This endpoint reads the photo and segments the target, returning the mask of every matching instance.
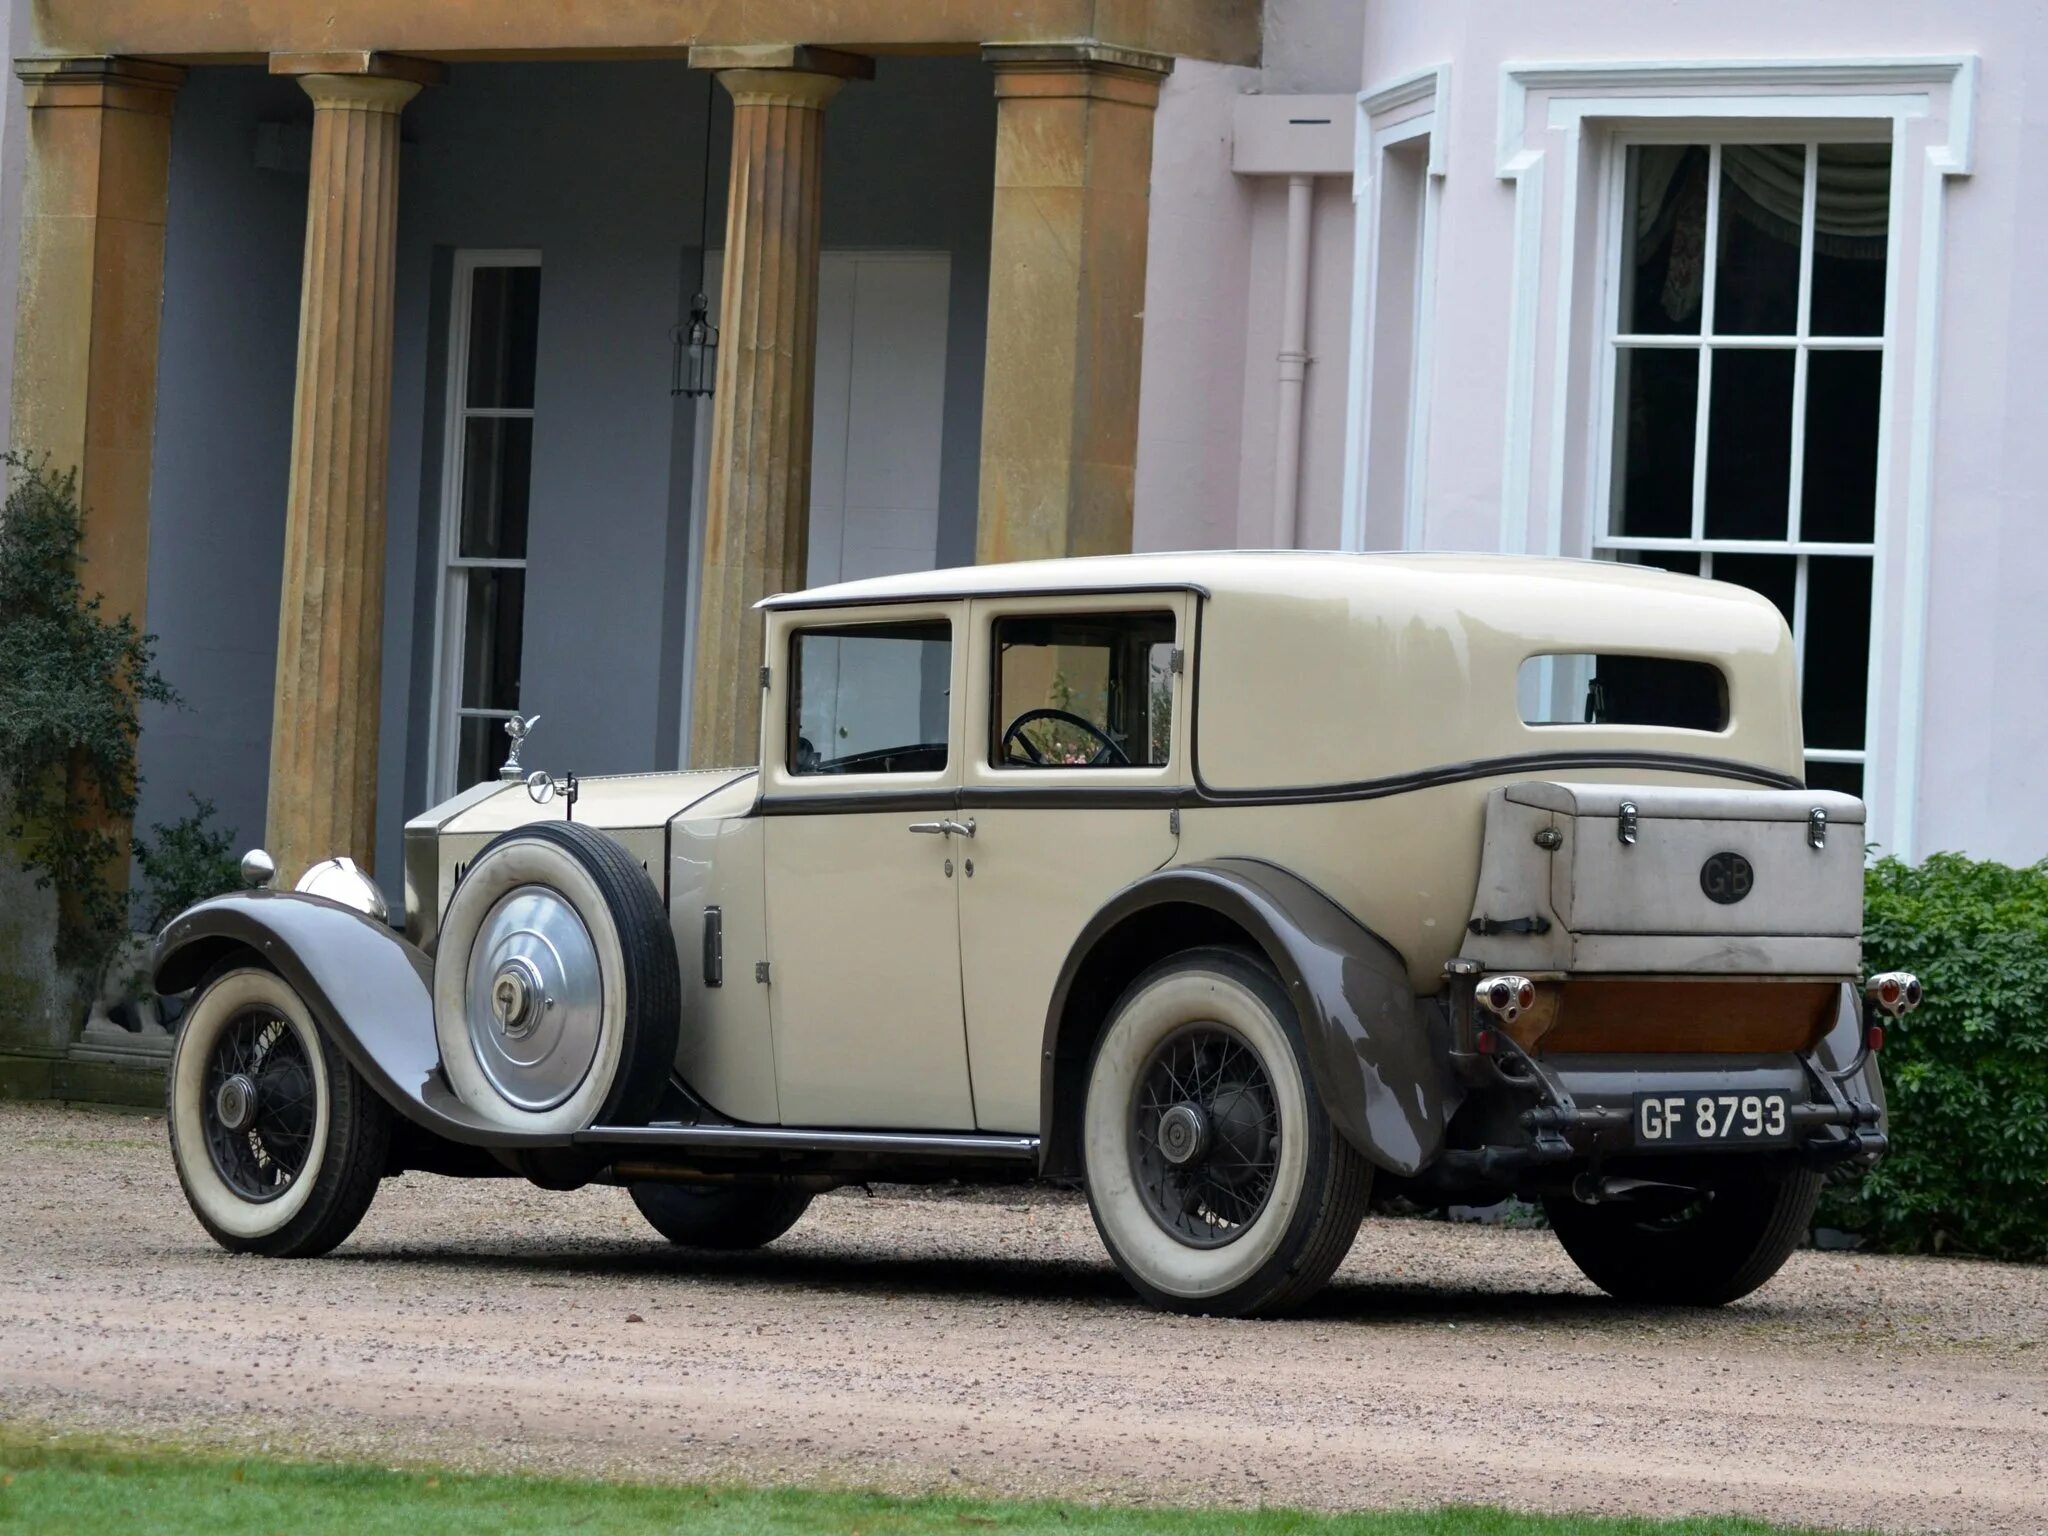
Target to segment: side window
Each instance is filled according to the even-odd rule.
[[[942,771],[946,766],[951,644],[950,623],[936,619],[866,625],[838,625],[800,630],[793,636],[789,771],[795,775],[880,774]]]
[[[998,618],[994,624],[993,718],[990,723],[990,761],[993,766],[1068,768],[1165,766],[1170,744],[1174,618],[1170,612],[1015,616]]]

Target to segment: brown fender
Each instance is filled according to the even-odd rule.
[[[1194,911],[1246,934],[1276,969],[1297,1011],[1317,1091],[1341,1134],[1367,1159],[1395,1175],[1413,1175],[1437,1156],[1457,1096],[1431,1044],[1399,953],[1325,894],[1279,866],[1248,858],[1226,858],[1160,870],[1123,889],[1096,914],[1073,945],[1055,988],[1045,1025],[1041,1107],[1041,1156],[1046,1174],[1068,1176],[1080,1172],[1075,1137],[1093,1044],[1117,995],[1141,966],[1161,956],[1159,918]],[[1190,931],[1188,944],[1208,942],[1210,933]]]
[[[566,1146],[568,1137],[538,1137],[505,1131],[477,1117],[453,1094],[441,1072],[433,1012],[431,960],[389,927],[339,903],[299,893],[253,890],[212,898],[187,909],[168,924],[155,945],[152,976],[160,994],[190,990],[223,964],[254,963],[275,971],[294,988],[352,1066],[395,1111],[425,1130],[450,1141],[477,1146]]]

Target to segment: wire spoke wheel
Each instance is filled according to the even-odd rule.
[[[253,1203],[269,1202],[288,1192],[307,1167],[319,1122],[313,1069],[300,1034],[275,1010],[252,1006],[237,1013],[222,1028],[206,1063],[202,1100],[206,1149],[214,1170],[235,1194]]]
[[[1137,1078],[1128,1133],[1132,1173],[1151,1218],[1178,1241],[1197,1248],[1219,1248],[1239,1238],[1263,1212],[1276,1184],[1282,1128],[1278,1097],[1263,1061],[1244,1037],[1220,1022],[1196,1022],[1178,1029],[1159,1044]]]

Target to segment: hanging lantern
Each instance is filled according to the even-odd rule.
[[[700,291],[693,297],[689,322],[674,328],[674,350],[671,394],[689,397],[710,397],[714,391],[719,331],[709,320],[707,295]]]

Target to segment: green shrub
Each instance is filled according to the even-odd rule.
[[[1833,1192],[1823,1222],[1862,1232],[1877,1246],[1910,1251],[1963,1252],[2014,1259],[2048,1259],[2048,968],[2048,861],[2021,869],[1939,853],[1916,868],[1885,858],[1867,873],[1865,970],[1908,969],[1919,975],[1927,988],[1924,1006],[1889,1029],[1881,1059],[1890,1112],[1891,1153],[1860,1185]]]
[[[79,570],[82,523],[75,472],[56,475],[41,461],[0,454],[8,489],[0,515],[0,798],[11,810],[4,832],[39,887],[55,885],[61,897],[58,960],[75,966],[95,963],[127,925],[126,899],[109,877],[126,850],[112,828],[135,810],[138,708],[142,700],[175,704],[177,696],[154,666],[154,638],[141,633],[131,617],[103,615],[99,596],[88,596]]]
[[[155,932],[176,914],[196,902],[240,887],[239,862],[233,853],[234,831],[214,827],[215,804],[192,794],[193,811],[175,822],[154,824],[148,837],[135,837],[135,858],[146,885],[134,903],[139,925],[143,931]]]

